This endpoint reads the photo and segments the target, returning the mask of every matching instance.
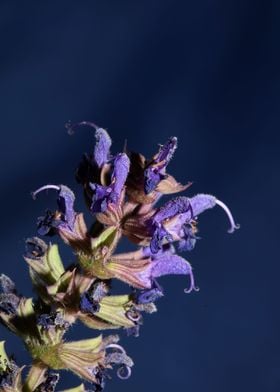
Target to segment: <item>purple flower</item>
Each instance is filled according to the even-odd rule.
[[[193,197],[177,197],[158,208],[154,205],[163,195],[181,192],[191,184],[181,185],[166,171],[177,147],[177,137],[171,137],[150,160],[139,153],[125,151],[113,156],[110,152],[112,141],[107,131],[90,122],[68,125],[69,132],[73,132],[76,127],[89,126],[95,130],[95,146],[89,154],[85,154],[76,172],[77,181],[82,184],[87,205],[91,212],[96,214],[88,231],[82,214],[74,211],[75,194],[65,185],[44,185],[32,193],[34,198],[44,190],[56,190],[57,207],[54,211],[48,210],[44,216],[38,219],[38,232],[42,235],[58,234],[63,241],[72,248],[74,259],[68,267],[64,267],[57,244],[48,244],[36,237],[27,239],[25,257],[32,282],[37,294],[36,300],[18,295],[14,282],[5,275],[0,275],[0,322],[21,338],[32,357],[33,362],[24,384],[21,379],[21,370],[8,357],[4,348],[4,342],[0,342],[0,390],[15,391],[26,389],[39,392],[54,392],[60,375],[51,371],[69,370],[91,384],[91,391],[101,392],[104,388],[106,379],[110,377],[109,370],[116,366],[118,375],[122,380],[130,377],[133,361],[118,343],[119,337],[115,335],[97,337],[73,342],[64,340],[65,332],[78,320],[90,328],[97,330],[124,328],[129,335],[138,336],[140,327],[143,323],[143,313],[157,312],[155,302],[165,294],[158,282],[160,277],[170,275],[182,275],[189,283],[183,292],[198,291],[191,264],[176,253],[177,249],[181,251],[194,249],[197,238],[197,218],[201,213],[218,205],[224,210],[230,221],[229,233],[238,228],[228,207],[214,196],[201,193]],[[111,294],[111,282],[114,278],[131,286],[128,293]],[[137,244],[137,250],[116,254],[123,236]],[[85,390],[85,384],[71,390]]]
[[[85,313],[94,314],[100,310],[100,306],[99,302],[108,294],[109,290],[109,285],[105,282],[101,280],[96,280],[91,286],[88,290],[83,293],[80,298],[80,302],[79,307],[82,313]]]
[[[182,236],[180,241],[179,242],[179,251],[190,251],[194,249],[196,242],[197,238],[198,240],[200,238],[196,236],[196,230],[197,230],[195,226],[191,224],[185,223],[182,227]]]
[[[164,242],[173,242],[173,237],[172,232],[166,228],[164,223],[168,222],[175,217],[176,219],[173,226],[175,226],[175,231],[181,231],[182,226],[187,213],[190,222],[194,216],[192,206],[189,199],[186,197],[178,197],[168,202],[155,213],[151,220],[151,224],[153,228],[153,233],[150,246],[152,253],[157,253],[161,249]]]
[[[74,226],[76,214],[74,210],[74,206],[75,196],[73,192],[65,185],[45,185],[32,193],[34,200],[39,192],[46,190],[51,189],[58,191],[57,205],[58,203],[58,212],[54,213],[47,211],[45,217],[38,217],[38,233],[41,235],[50,235],[55,234],[58,228],[64,228],[67,230],[74,231]]]
[[[10,293],[12,294],[0,294],[0,313],[2,312],[8,315],[15,315],[17,311],[20,301],[20,297],[17,296],[17,295]]]
[[[155,284],[155,278],[156,278],[166,275],[189,275],[191,282],[190,289],[186,291],[189,292],[195,289],[193,274],[190,264],[186,260],[181,257],[176,255],[174,251],[174,247],[166,244],[156,253],[152,253],[150,247],[141,248],[139,251],[125,254],[119,254],[112,257],[112,261],[105,266],[115,274],[112,276],[129,284],[133,287],[142,289],[138,296],[138,301],[144,303],[144,302],[148,303],[149,295],[154,298],[162,296],[161,288]]]
[[[65,124],[69,134],[73,134],[78,127],[85,126],[95,129],[95,136],[96,142],[93,155],[89,156],[91,157],[86,156],[87,160],[89,164],[96,165],[100,168],[110,160],[110,150],[112,143],[112,141],[108,133],[105,129],[99,127],[92,122],[86,121],[82,121],[82,122],[74,124],[69,123]]]
[[[110,137],[106,130],[96,127],[95,138],[96,138],[96,142],[94,150],[94,159],[98,167],[100,168],[109,161],[110,157],[110,150],[112,142]]]
[[[148,194],[156,189],[157,185],[166,177],[166,168],[172,157],[177,147],[177,137],[171,137],[164,145],[160,147],[158,154],[156,154],[150,163],[149,163],[144,172],[144,190],[146,194]]]
[[[47,330],[59,328],[63,330],[67,330],[69,328],[69,324],[68,322],[64,320],[63,315],[59,312],[50,312],[52,313],[47,313],[41,314],[38,318],[37,322],[39,326],[41,326],[43,330]]]
[[[58,209],[54,212],[47,210],[45,216],[39,217],[37,223],[38,234],[51,236],[57,234],[62,238],[64,242],[72,246],[75,250],[87,253],[90,251],[90,240],[84,218],[82,213],[76,213],[74,209],[75,195],[66,185],[45,185],[32,193],[34,200],[40,191],[51,189],[56,190],[58,194],[57,201]]]
[[[79,309],[80,307],[81,312],[85,313],[94,314],[100,310],[100,306],[98,302],[94,300],[93,299],[88,292],[84,292],[86,293],[83,293],[80,300],[80,304]]]
[[[154,302],[158,299],[164,296],[163,291],[158,282],[154,279],[152,282],[151,287],[150,289],[142,290],[135,294],[135,300],[137,304],[145,304],[149,303]]]
[[[203,194],[199,194],[191,198],[183,197],[178,197],[168,202],[157,211],[151,219],[149,223],[152,230],[152,237],[150,246],[152,253],[157,253],[162,247],[163,243],[166,243],[174,241],[179,241],[179,248],[189,250],[193,248],[196,239],[195,232],[192,224],[197,216],[206,210],[218,205],[222,207],[228,216],[231,226],[228,232],[231,233],[240,226],[236,224],[228,207],[222,202],[211,195]]]
[[[117,205],[119,204],[129,170],[129,159],[125,153],[119,153],[113,160],[113,170],[111,176],[111,180],[110,185],[105,185],[105,186],[94,183],[90,183],[90,187],[93,192],[91,208],[91,211],[95,213],[98,212],[105,212],[110,204]]]
[[[76,213],[75,214],[74,208],[75,196],[73,192],[67,187],[63,185],[60,185],[59,190],[57,202],[58,204],[58,208],[61,214],[61,220],[68,226],[69,226],[72,230],[74,226]]]
[[[14,282],[6,275],[5,274],[1,274],[0,277],[0,293],[7,294],[13,293],[14,295],[17,291],[16,290],[16,286]]]
[[[1,273],[0,278],[0,313],[3,312],[3,313],[8,315],[12,315],[16,314],[18,307],[20,302],[21,296],[18,295],[15,284],[9,277]]]
[[[166,172],[167,167],[177,147],[177,137],[170,137],[166,143],[160,147],[158,152],[152,159],[148,160],[141,154],[133,152],[129,152],[131,164],[130,172],[127,181],[127,195],[130,201],[134,203],[145,204],[150,205],[155,203],[160,198],[162,194],[171,194],[181,192],[187,189],[191,184],[190,182],[185,185],[180,184],[171,175]]]
[[[67,127],[72,133],[75,128],[79,126],[89,126],[95,129],[95,136],[96,142],[93,153],[89,155],[85,155],[83,161],[78,167],[76,175],[78,182],[83,183],[86,198],[92,212],[95,213],[104,212],[108,209],[109,205],[118,205],[121,199],[122,192],[128,175],[130,164],[129,158],[125,153],[121,153],[113,157],[110,154],[110,150],[112,142],[111,139],[106,130],[103,129],[90,122],[82,122]]]
[[[167,275],[188,275],[190,278],[190,288],[183,290],[187,293],[189,293],[193,290],[197,291],[199,290],[195,285],[194,278],[192,270],[190,263],[183,258],[175,254],[174,248],[169,246],[165,246],[162,251],[161,251],[156,255],[152,256],[152,263],[151,276],[153,280],[156,278]]]

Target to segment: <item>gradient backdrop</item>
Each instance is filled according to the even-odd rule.
[[[193,180],[194,184],[188,194],[206,192],[214,194],[230,206],[242,228],[233,235],[226,234],[228,223],[223,212],[218,208],[205,213],[200,220],[200,234],[202,238],[193,252],[187,255],[193,266],[200,292],[187,295],[182,292],[187,283],[184,277],[168,277],[161,280],[167,295],[158,303],[159,313],[146,317],[139,339],[123,337],[122,342],[135,361],[132,377],[126,382],[114,377],[105,390],[116,392],[184,391],[197,392],[275,392],[280,390],[279,250],[276,246],[279,230],[279,151],[279,108],[280,88],[279,37],[280,2],[267,0],[137,1],[24,1],[0,0],[0,39],[1,45],[0,80],[1,146],[1,271],[13,277],[22,293],[31,295],[26,266],[22,258],[25,239],[36,232],[36,219],[46,208],[55,206],[55,194],[43,195],[34,203],[29,192],[46,183],[64,183],[79,191],[72,174],[82,154],[93,147],[93,133],[85,128],[70,138],[63,127],[66,121],[92,120],[109,131],[114,141],[114,151],[120,150],[126,138],[131,149],[140,150],[149,157],[155,152],[157,143],[164,142],[170,134],[178,136],[179,147],[169,170],[182,182]],[[18,341],[1,327],[1,339],[8,340],[7,347],[22,364],[29,358]],[[79,381],[68,374],[60,384],[61,388],[77,385]],[[70,334],[76,338],[93,334],[77,326]],[[79,192],[77,209],[82,208],[82,196]],[[66,261],[71,262],[71,253],[65,253]]]

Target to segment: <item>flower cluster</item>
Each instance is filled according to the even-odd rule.
[[[165,275],[187,275],[189,282],[186,293],[197,290],[191,265],[181,254],[194,248],[197,240],[197,219],[201,213],[217,205],[224,209],[230,224],[229,233],[238,228],[227,206],[215,197],[207,194],[199,194],[192,197],[177,196],[159,206],[158,202],[161,197],[185,191],[192,184],[181,185],[166,171],[177,147],[177,137],[171,137],[150,160],[138,153],[126,151],[116,154],[111,153],[111,139],[106,130],[87,122],[67,126],[70,132],[81,126],[92,126],[95,131],[95,146],[89,154],[85,154],[76,171],[76,179],[83,188],[86,203],[92,218],[91,226],[87,227],[82,213],[75,211],[75,194],[65,185],[45,185],[32,193],[35,199],[41,191],[51,190],[57,193],[57,206],[38,218],[37,237],[27,238],[24,258],[28,266],[32,283],[37,294],[37,298],[26,298],[18,293],[12,280],[4,275],[0,275],[0,319],[3,324],[22,339],[33,360],[27,376],[23,382],[22,369],[6,354],[3,341],[0,346],[0,391],[31,392],[55,391],[59,378],[59,370],[68,369],[91,385],[89,391],[102,391],[111,369],[116,366],[118,376],[124,379],[130,377],[133,361],[118,342],[118,335],[99,336],[76,342],[66,341],[67,332],[78,320],[92,329],[101,331],[124,328],[128,335],[138,336],[144,313],[156,312],[155,302],[165,294],[157,279]],[[64,266],[57,245],[39,237],[59,236],[73,250],[73,264]],[[129,285],[128,293],[116,295],[111,292],[112,279],[117,279]],[[118,245],[122,237],[127,237],[135,246],[134,252],[118,253]],[[85,384],[81,385],[68,391],[86,391]]]

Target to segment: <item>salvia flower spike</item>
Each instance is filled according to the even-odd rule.
[[[30,277],[36,293],[36,298],[26,298],[18,293],[15,283],[6,275],[0,274],[0,320],[3,325],[21,338],[33,361],[24,380],[21,369],[14,359],[6,354],[4,342],[0,342],[0,392],[56,392],[59,385],[59,370],[68,370],[83,379],[84,383],[67,390],[67,392],[103,391],[115,367],[117,376],[124,380],[131,376],[132,360],[120,344],[118,335],[101,335],[97,332],[124,328],[129,336],[139,336],[144,313],[152,313],[157,310],[155,302],[164,297],[164,291],[157,280],[166,275],[180,275],[189,277],[189,287],[184,289],[185,294],[200,290],[195,283],[192,265],[180,253],[194,248],[198,238],[198,217],[207,210],[219,205],[225,212],[230,222],[229,234],[239,228],[226,204],[212,195],[200,193],[191,197],[184,195],[174,197],[161,206],[156,205],[161,196],[185,191],[192,184],[181,185],[167,172],[167,168],[176,151],[178,142],[176,137],[170,137],[150,160],[141,154],[129,151],[126,147],[124,152],[111,154],[112,141],[107,131],[92,122],[84,121],[75,124],[67,123],[68,134],[73,134],[80,126],[94,129],[95,143],[90,153],[85,154],[76,171],[76,181],[83,186],[85,201],[90,213],[91,223],[88,228],[81,213],[75,211],[75,194],[68,186],[52,184],[42,186],[32,193],[34,200],[41,192],[51,190],[57,192],[57,206],[37,219],[37,233],[44,237],[59,235],[73,253],[72,265],[64,265],[57,244],[49,243],[38,237],[27,238],[24,258],[29,268]],[[92,338],[73,342],[67,341],[67,332],[78,320],[96,332]],[[111,295],[111,283],[115,278],[129,285],[127,293]],[[119,242],[125,236],[135,244],[135,250],[125,253],[116,253]]]

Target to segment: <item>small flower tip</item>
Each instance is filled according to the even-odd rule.
[[[221,201],[217,199],[215,199],[216,204],[220,206],[225,212],[227,215],[230,222],[230,228],[228,229],[228,233],[232,233],[240,228],[240,225],[235,223],[234,219],[230,210],[227,206],[226,204]]]
[[[240,224],[234,224],[236,225],[231,227],[226,231],[231,234],[232,233],[236,230],[238,230],[240,228]]]
[[[192,270],[189,275],[190,277],[190,287],[184,289],[184,293],[188,294],[192,292],[192,291],[196,291],[196,292],[200,291],[200,288],[195,285],[194,276]]]
[[[72,135],[75,133],[76,129],[82,126],[88,126],[93,128],[97,131],[100,127],[98,127],[95,123],[87,121],[83,121],[78,123],[73,123],[70,121],[69,121],[65,123],[65,128],[67,129],[67,133],[70,135]]]
[[[117,375],[120,379],[124,380],[128,379],[131,375],[131,368],[128,366],[124,365],[120,367],[117,371]]]
[[[36,193],[35,195],[33,191],[31,192],[30,193],[30,194],[33,200],[36,200]]]
[[[178,146],[178,138],[175,136],[171,136],[169,140],[172,146],[172,156],[173,154],[174,153]]]
[[[200,291],[200,288],[195,286],[192,286],[189,288],[184,289],[184,293],[188,294],[192,292],[192,291],[196,291],[196,292]]]
[[[61,187],[57,185],[49,184],[51,185],[47,185],[43,186],[32,192],[31,193],[32,198],[35,200],[38,194],[43,191],[45,190],[52,189],[59,191],[60,191]]]
[[[112,343],[106,346],[108,347],[105,348],[110,349],[115,349],[120,351],[121,353],[126,354],[126,352],[123,347],[115,343]]]
[[[65,129],[66,127],[67,132],[69,135],[73,135],[75,132],[74,127],[73,129],[73,125],[71,121],[72,120],[68,120],[65,124]]]

